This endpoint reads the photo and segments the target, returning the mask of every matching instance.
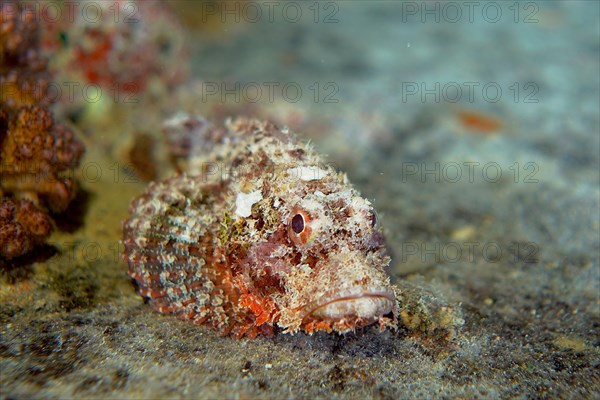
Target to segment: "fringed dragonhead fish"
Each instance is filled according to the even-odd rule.
[[[276,329],[291,333],[298,332],[333,331],[342,333],[376,322],[381,329],[396,326],[398,309],[396,297],[384,268],[389,264],[377,215],[371,204],[354,189],[345,175],[326,163],[309,145],[298,142],[293,134],[270,123],[241,118],[217,128],[200,119],[195,119],[196,132],[186,139],[188,144],[218,138],[210,153],[189,159],[186,171],[158,183],[151,183],[143,194],[134,200],[130,208],[130,218],[125,221],[123,242],[130,275],[137,284],[139,291],[158,312],[175,314],[196,324],[207,324],[226,334],[241,337],[270,336]]]

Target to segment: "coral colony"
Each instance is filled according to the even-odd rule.
[[[33,14],[26,12],[20,2],[3,2],[0,6],[0,56],[2,60],[0,67],[0,262],[13,259],[31,252],[38,245],[45,241],[53,229],[53,221],[49,213],[59,213],[65,210],[75,195],[76,184],[68,171],[77,166],[85,149],[69,128],[55,120],[49,108],[51,101],[43,95],[49,83],[50,75],[47,69],[47,61],[39,52],[39,25]]]

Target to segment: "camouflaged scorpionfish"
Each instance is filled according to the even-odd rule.
[[[192,160],[188,171],[158,183],[151,183],[145,192],[134,200],[130,208],[131,217],[124,222],[125,257],[129,265],[129,274],[137,283],[141,295],[159,312],[175,314],[196,324],[209,324],[224,334],[253,337],[259,334],[271,336],[277,327],[291,333],[301,330],[310,333],[322,330],[342,333],[377,322],[381,329],[396,326],[398,304],[385,269],[389,262],[376,214],[370,202],[362,197],[348,182],[346,175],[323,163],[322,158],[309,146],[297,142],[294,135],[267,122],[248,119],[238,119],[227,124],[221,143],[213,148],[210,155]]]

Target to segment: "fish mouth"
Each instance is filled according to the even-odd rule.
[[[393,311],[396,303],[396,298],[394,292],[384,287],[374,287],[370,288],[356,287],[340,291],[334,292],[323,296],[316,301],[308,304],[302,310],[304,313],[302,320],[304,321],[310,318],[315,318],[321,320],[338,320],[346,318],[360,319],[366,321],[373,321]]]

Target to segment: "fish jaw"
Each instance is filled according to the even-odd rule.
[[[382,316],[390,313],[395,305],[394,298],[390,296],[389,292],[379,293],[365,292],[367,293],[349,294],[341,294],[336,298],[321,305],[305,316],[305,318],[311,316],[323,319],[341,319],[345,317],[352,316],[364,319],[370,319],[377,316]]]
[[[309,333],[320,330],[329,332],[334,331],[343,333],[378,322],[382,330],[388,327],[394,328],[397,311],[397,304],[395,295],[393,291],[384,287],[374,287],[370,288],[360,287],[355,287],[341,291],[333,292],[325,295],[304,307],[300,311],[303,329]]]

